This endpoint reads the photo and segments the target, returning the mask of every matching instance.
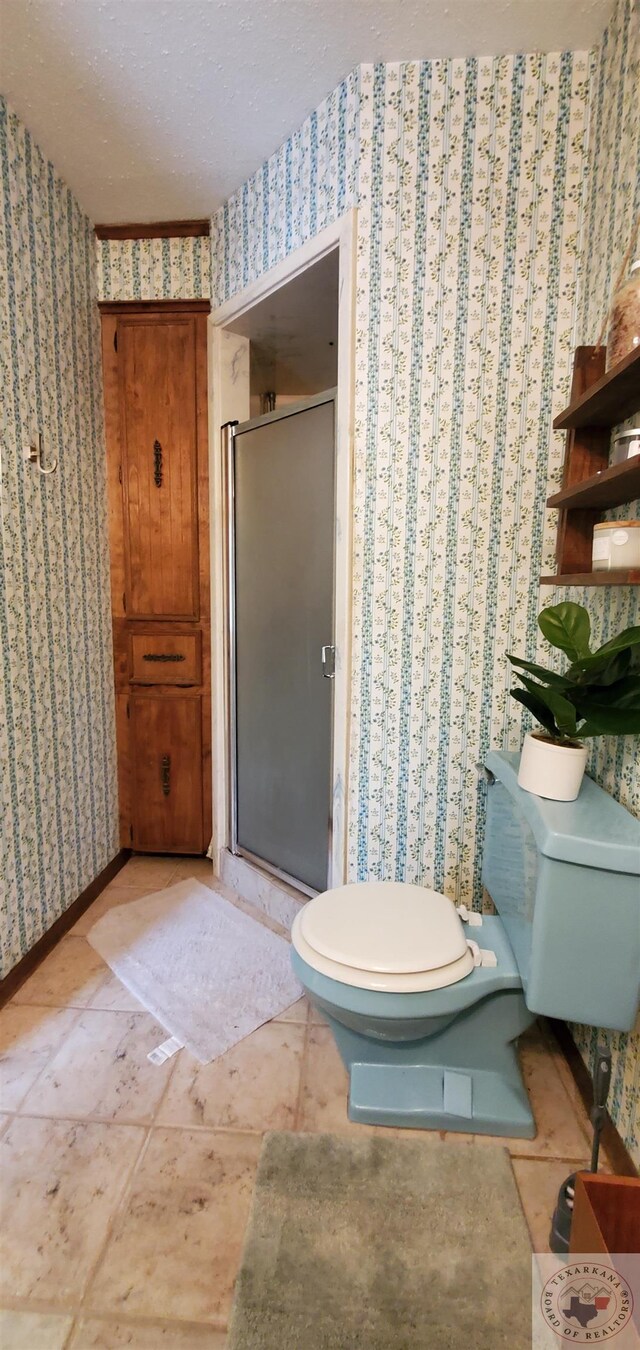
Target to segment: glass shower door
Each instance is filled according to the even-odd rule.
[[[326,888],[330,842],[332,697],[333,652],[335,396],[332,392],[234,427],[231,443],[230,617],[232,733],[232,851],[258,861],[312,893]]]

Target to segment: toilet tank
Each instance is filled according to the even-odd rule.
[[[640,822],[589,778],[585,778],[578,800],[569,803],[549,801],[526,792],[517,785],[519,754],[491,751],[483,762],[494,780],[487,788],[488,813],[483,856],[482,880],[501,917],[520,970],[526,1003],[532,1012],[602,1027],[629,1031],[634,1025],[640,1001]]]

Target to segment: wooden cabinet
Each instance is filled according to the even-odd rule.
[[[127,615],[131,618],[199,619],[197,490],[196,327],[192,315],[123,315],[118,321],[117,340],[121,434],[124,541]]]
[[[205,853],[211,836],[211,729],[207,427],[207,302],[108,303],[101,305],[106,436],[110,516],[111,576],[117,721],[121,844],[143,852]]]
[[[202,712],[200,695],[174,694],[169,696],[148,692],[129,695],[129,718],[134,752],[132,756],[132,817],[134,841],[136,849],[163,852],[198,853],[202,851],[203,831],[202,773],[193,771],[202,758]]]

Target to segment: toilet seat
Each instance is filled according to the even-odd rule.
[[[341,983],[357,988],[390,993],[417,993],[440,988],[456,983],[469,975],[476,965],[472,949],[467,947],[464,955],[456,961],[438,969],[402,974],[391,974],[382,972],[370,972],[333,961],[314,951],[305,940],[300,930],[301,914],[297,914],[292,927],[292,943],[299,956],[315,971]]]
[[[476,944],[470,946],[452,901],[436,891],[402,883],[367,882],[336,888],[313,898],[297,915],[292,928],[292,942],[299,955],[311,968],[340,982],[359,988],[390,992],[422,992],[447,986],[465,978],[479,962]]]

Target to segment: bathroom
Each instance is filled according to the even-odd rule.
[[[546,1253],[552,1214],[566,1176],[590,1164],[589,1090],[599,1044],[612,1053],[601,1171],[632,1178],[640,1163],[640,1033],[541,1018],[522,1034],[519,1054],[536,1129],[533,1138],[350,1122],[345,1070],[321,1010],[299,1000],[205,1066],[183,1050],[158,1066],[146,1058],[167,1033],[97,954],[86,935],[103,916],[191,878],[285,930],[308,896],[230,848],[225,590],[224,470],[219,428],[267,413],[266,395],[276,392],[275,410],[337,390],[336,487],[340,528],[335,555],[330,885],[395,882],[429,888],[478,913],[491,909],[482,886],[488,788],[478,768],[491,752],[519,752],[532,718],[508,693],[515,684],[507,653],[549,664],[538,612],[567,601],[587,607],[593,648],[640,622],[637,581],[555,583],[558,511],[545,504],[561,487],[567,433],[551,423],[570,402],[574,349],[597,344],[636,226],[639,205],[638,10],[632,0],[583,0],[551,7],[487,5],[480,25],[461,2],[434,16],[433,6],[375,5],[382,37],[356,3],[352,24],[327,4],[293,48],[274,16],[213,5],[129,8],[110,3],[5,5],[2,68],[2,339],[7,342],[6,427],[2,442],[3,646],[4,650],[2,944],[7,1081],[0,1104],[6,1204],[2,1338],[7,1347],[224,1346],[264,1132],[459,1150],[478,1155],[505,1140],[533,1251]],[[189,690],[200,787],[198,825],[184,848],[139,845],[151,816],[144,756],[121,755],[132,721],[147,736],[152,694],[130,678],[125,562],[111,531],[118,406],[107,380],[115,336],[149,315],[144,306],[172,306],[201,336],[199,430],[210,456],[210,569],[200,572],[211,598],[195,620],[161,620],[162,637],[198,636],[201,680]],[[255,358],[260,305],[272,316],[287,288],[328,259],[340,260],[324,310],[312,298],[292,309],[298,334],[305,311],[331,365],[289,386]],[[638,736],[596,735],[590,743],[586,775],[635,820],[640,816]],[[384,1345],[437,1345],[418,1329]],[[242,61],[240,11],[254,26]],[[242,78],[230,89],[214,48]],[[626,499],[607,514],[637,520]]]

